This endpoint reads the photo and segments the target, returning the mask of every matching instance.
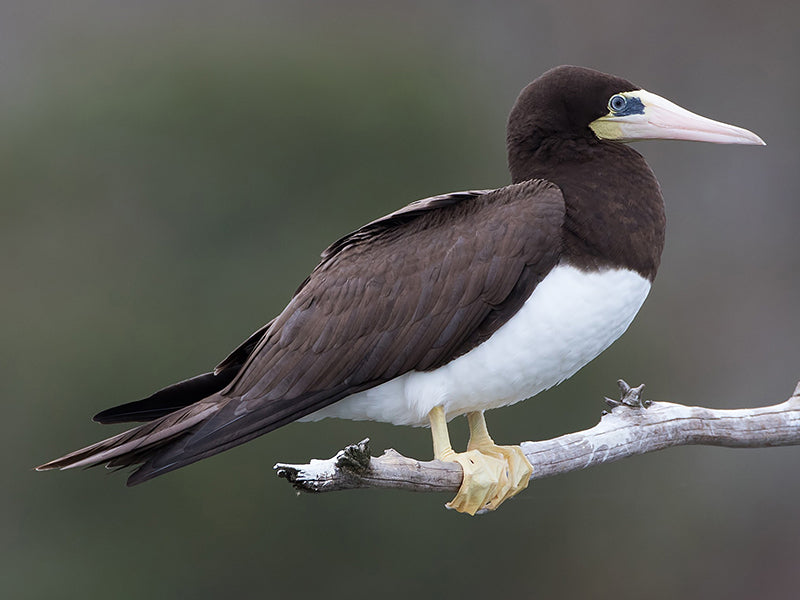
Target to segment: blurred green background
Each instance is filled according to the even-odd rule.
[[[504,120],[520,88],[558,63],[582,64],[620,75],[701,114],[750,128],[769,142],[765,149],[656,141],[639,145],[662,182],[669,220],[667,248],[651,297],[625,337],[570,381],[538,398],[488,415],[494,436],[505,442],[545,438],[594,425],[618,377],[647,384],[650,398],[723,408],[772,404],[788,397],[798,377],[800,284],[798,122],[800,4],[785,2],[461,2],[108,2],[40,2],[4,1],[0,9],[0,258],[2,270],[2,494],[0,498],[0,584],[3,598],[173,598],[326,597],[785,598],[795,594],[800,537],[800,449],[739,450],[682,448],[539,482],[496,514],[470,519],[442,509],[447,496],[370,491],[299,497],[270,470],[275,462],[330,456],[345,444],[369,436],[376,452],[387,446],[423,459],[432,455],[427,430],[334,421],[292,425],[232,451],[129,490],[122,475],[102,471],[35,474],[31,467],[118,430],[90,423],[91,414],[208,369],[282,307],[328,243],[363,223],[425,195],[505,185]],[[462,444],[466,427],[456,422],[454,430]]]

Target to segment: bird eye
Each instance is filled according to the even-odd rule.
[[[627,100],[625,96],[617,94],[612,96],[608,104],[609,109],[614,112],[621,112],[626,108],[627,104]]]

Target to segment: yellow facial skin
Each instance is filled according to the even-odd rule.
[[[602,140],[619,140],[623,139],[623,135],[622,128],[619,123],[609,119],[613,116],[612,112],[592,122],[589,126],[598,138]]]
[[[622,141],[630,139],[625,134],[623,123],[639,120],[643,117],[642,108],[644,104],[640,98],[640,94],[645,90],[639,90],[634,92],[623,92],[615,94],[609,99],[608,104],[609,112],[605,115],[594,121],[589,125],[592,130],[599,139],[606,140]],[[621,98],[630,105],[625,108],[628,110],[616,111],[612,108],[612,102],[617,101]],[[631,107],[635,105],[638,109],[635,114],[631,114]]]

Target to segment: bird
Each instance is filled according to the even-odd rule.
[[[229,449],[290,423],[332,417],[431,427],[434,458],[462,465],[462,485],[448,507],[470,515],[495,509],[527,487],[533,468],[519,446],[496,445],[487,428],[484,412],[523,401],[567,379],[601,353],[626,331],[647,297],[658,270],[665,239],[665,208],[660,186],[643,156],[627,143],[645,139],[678,139],[730,144],[765,145],[759,137],[748,130],[701,117],[622,78],[584,67],[560,66],[546,71],[520,92],[507,121],[507,154],[511,183],[501,188],[448,193],[418,200],[361,227],[331,244],[282,312],[250,336],[211,371],[163,389],[146,398],[104,410],[93,417],[99,423],[143,422],[131,429],[37,467],[42,470],[105,465],[109,468],[136,467],[126,482],[133,486]],[[465,414],[471,432],[465,452],[455,452],[449,438],[448,421]]]

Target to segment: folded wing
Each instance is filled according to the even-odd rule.
[[[228,387],[201,402],[215,409],[147,451],[147,445],[138,447],[129,464],[145,463],[129,478],[129,484],[138,483],[227,449],[293,421],[356,392],[376,386],[412,370],[432,370],[469,351],[490,336],[518,310],[536,286],[559,260],[565,203],[557,186],[535,179],[489,192],[466,192],[422,200],[368,225],[334,243],[282,313],[273,321]],[[125,466],[125,456],[113,456],[113,465]],[[107,447],[102,462],[108,463]]]

